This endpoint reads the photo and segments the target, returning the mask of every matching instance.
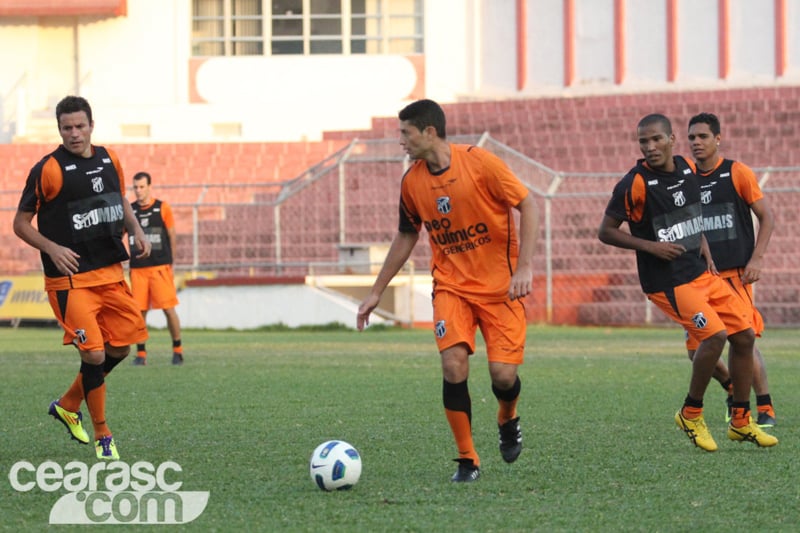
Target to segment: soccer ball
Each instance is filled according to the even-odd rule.
[[[340,440],[330,440],[319,445],[314,451],[310,460],[310,474],[311,478],[319,488],[325,491],[340,490],[346,490],[352,488],[359,480],[362,468],[361,458],[358,452],[352,445]]]

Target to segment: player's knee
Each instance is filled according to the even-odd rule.
[[[728,338],[729,342],[733,345],[744,347],[751,346],[755,343],[755,334],[753,328],[749,328],[729,336]]]
[[[105,351],[101,350],[92,350],[86,351],[81,349],[80,351],[81,360],[86,363],[93,365],[99,365],[103,363],[105,359]]]
[[[511,388],[516,384],[517,378],[517,366],[509,364],[491,363],[490,366],[490,375],[493,386],[500,390],[507,390]]]
[[[441,351],[441,356],[442,370],[444,379],[452,383],[456,383],[467,379],[469,372],[469,350],[466,344],[460,343],[459,344]]]
[[[105,353],[112,357],[120,359],[126,357],[130,352],[130,345],[120,346],[116,346],[106,345]]]
[[[707,338],[702,341],[703,345],[712,351],[715,352],[721,353],[725,345],[727,338],[727,334],[725,330],[722,330]]]

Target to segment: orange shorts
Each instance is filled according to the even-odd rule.
[[[720,277],[731,286],[734,292],[752,311],[752,326],[757,337],[760,337],[764,329],[763,317],[754,305],[752,284],[743,284],[741,280],[742,269],[731,269],[720,272]],[[695,351],[701,342],[690,335],[688,331],[686,333],[686,344],[687,350]]]
[[[174,283],[173,270],[171,265],[159,265],[159,266],[135,268],[130,269],[131,285],[134,297],[141,311],[146,311],[150,309],[169,309],[177,306],[179,302]]]
[[[74,344],[82,351],[100,351],[105,349],[105,343],[118,347],[144,342],[148,337],[146,326],[141,313],[137,308],[127,283],[122,281],[114,283],[84,288],[48,291],[48,298],[56,318],[65,332],[63,340],[64,344]]]
[[[671,291],[672,299],[664,292],[646,294],[648,298],[674,321],[684,327],[690,336],[701,341],[721,331],[725,331],[730,335],[752,328],[752,309],[734,293],[729,284],[721,278],[708,272],[705,272],[693,281],[676,287]]]
[[[440,352],[459,343],[467,344],[470,355],[474,353],[476,331],[479,327],[487,348],[488,361],[518,365],[522,364],[526,337],[526,318],[524,305],[520,299],[497,302],[480,302],[466,299],[448,291],[440,291],[434,293],[433,308],[434,331],[438,348]]]

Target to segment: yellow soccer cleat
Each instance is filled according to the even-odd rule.
[[[751,442],[760,447],[770,447],[775,445],[779,442],[777,438],[765,432],[750,418],[749,423],[742,427],[735,427],[729,424],[727,435],[730,440],[741,442]]]
[[[110,434],[95,441],[95,446],[97,457],[98,459],[107,460],[119,460],[119,455],[113,438]]]
[[[79,411],[75,413],[62,408],[56,400],[51,403],[48,412],[52,416],[66,427],[72,439],[77,441],[82,444],[88,444],[90,440],[88,435],[83,428],[81,423],[82,415]]]
[[[685,418],[679,409],[675,416],[675,421],[678,427],[685,432],[694,445],[709,452],[714,452],[719,448],[707,428],[706,424],[702,415],[696,418],[692,419]]]

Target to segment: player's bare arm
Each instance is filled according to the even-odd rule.
[[[750,259],[747,264],[741,278],[743,283],[753,283],[759,280],[762,268],[762,260],[765,253],[774,228],[774,217],[768,203],[764,197],[750,205],[751,210],[756,217],[759,223],[758,232],[756,239],[756,244]]]
[[[701,234],[700,255],[706,260],[707,270],[711,273],[715,275],[719,275],[719,272],[714,262],[707,239],[706,239],[704,234]]]
[[[665,261],[670,261],[675,259],[687,251],[683,245],[669,242],[658,242],[636,237],[620,229],[622,221],[604,214],[598,233],[598,238],[606,244],[612,245],[621,248],[642,251],[653,255]]]
[[[372,311],[376,308],[385,289],[393,278],[401,269],[410,255],[419,237],[418,233],[397,232],[393,240],[383,265],[370,292],[359,307],[357,315],[357,330],[362,331],[369,323],[369,317]]]
[[[71,275],[78,272],[80,256],[75,252],[69,248],[57,244],[43,235],[33,226],[32,221],[34,214],[33,212],[17,211],[13,223],[14,232],[18,237],[31,246],[48,255],[51,259],[58,270],[64,275]]]
[[[130,234],[134,236],[134,243],[139,252],[136,257],[138,258],[149,257],[151,250],[151,244],[147,238],[133,211],[129,201],[123,196],[122,201],[123,205],[125,230]]]
[[[175,254],[177,249],[177,233],[173,225],[172,227],[167,228],[167,233],[170,244],[170,249],[172,250],[173,260],[174,265]]]
[[[520,251],[517,266],[511,277],[508,295],[512,299],[526,297],[532,291],[533,259],[536,240],[538,233],[538,216],[533,197],[529,194],[517,207],[520,213]]]

